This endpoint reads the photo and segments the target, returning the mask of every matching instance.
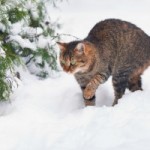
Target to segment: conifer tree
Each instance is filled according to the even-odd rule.
[[[4,0],[0,0],[0,100],[7,100],[13,87],[13,84],[16,83],[16,73],[19,78],[19,73],[14,69],[16,65],[22,65],[26,66],[31,73],[36,75],[42,78],[46,78],[52,74],[53,70],[57,70],[56,56],[56,52],[54,50],[54,45],[55,43],[53,39],[60,38],[56,34],[55,30],[61,26],[55,22],[54,23],[50,20],[50,16],[46,13],[45,0]],[[56,0],[46,0],[51,5],[55,5]]]

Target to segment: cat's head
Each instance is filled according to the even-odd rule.
[[[60,64],[64,71],[70,73],[74,74],[79,72],[83,72],[81,73],[88,71],[88,70],[92,63],[94,53],[93,49],[93,45],[91,43],[83,41],[72,41],[74,42],[67,43],[63,43],[57,42],[58,46],[59,44],[60,51],[60,55],[59,60],[60,58]]]

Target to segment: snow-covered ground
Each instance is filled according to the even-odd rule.
[[[126,90],[126,93],[115,107],[111,107],[112,101],[114,97],[113,90],[111,82],[111,78],[104,84],[99,87],[96,94],[97,98],[96,107],[84,107],[81,91],[73,76],[63,73],[59,73],[58,77],[44,80],[38,80],[27,72],[21,71],[22,80],[18,88],[12,96],[10,102],[0,104],[0,150],[150,150],[150,72],[150,68],[145,71],[143,77],[143,87],[144,91],[139,91],[132,93]],[[60,15],[64,26],[60,32],[65,33],[72,34],[80,38],[84,38],[95,23],[105,18],[119,18],[130,21],[136,24],[145,31],[150,34],[150,20],[148,15],[150,15],[150,2],[147,0],[134,0],[130,1],[112,0],[103,0],[99,1],[93,0],[88,1],[84,0],[70,0],[70,4],[60,4],[60,10],[49,12],[51,16],[55,17]]]
[[[27,73],[24,76],[22,85],[20,85],[18,89],[12,97],[11,103],[0,105],[0,149],[3,150],[100,150],[150,150],[150,91],[150,69],[145,72],[143,79],[144,92],[140,91],[133,93],[127,92],[115,107],[111,107],[113,97],[113,92],[111,83],[111,79],[97,90],[97,103],[96,107],[84,107],[83,101],[80,89],[74,78],[72,76],[63,73],[58,77],[54,79],[49,79],[42,81],[38,80]]]

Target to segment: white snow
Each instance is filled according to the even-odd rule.
[[[0,24],[0,31],[4,31],[5,30],[5,26],[1,23]]]
[[[96,95],[97,97],[97,107],[84,107],[81,91],[73,76],[62,73],[57,78],[44,80],[39,80],[25,72],[22,83],[13,95],[10,103],[3,103],[0,107],[0,142],[1,150],[61,150],[96,150],[100,149],[105,150],[129,150],[133,149],[138,150],[148,150],[150,145],[149,143],[150,137],[150,92],[149,94],[150,86],[150,78],[149,80],[150,69],[148,69],[143,76],[143,81],[144,91],[138,91],[134,93],[127,92],[115,107],[111,107],[112,101],[114,96],[112,90],[111,79],[99,88]]]
[[[150,68],[145,71],[143,77],[143,87],[144,91],[139,91],[132,93],[126,90],[126,93],[115,107],[111,107],[114,98],[113,89],[111,82],[111,78],[104,84],[99,87],[96,94],[96,107],[85,107],[83,101],[81,91],[73,76],[60,72],[56,78],[51,78],[44,80],[39,80],[34,76],[30,75],[27,71],[21,69],[21,79],[19,86],[11,97],[10,101],[6,102],[0,103],[0,150],[150,150],[150,79]],[[59,13],[64,23],[64,28],[59,32],[69,33],[81,38],[84,38],[95,23],[105,18],[115,17],[130,21],[138,25],[145,31],[150,33],[150,20],[148,14],[150,14],[149,1],[145,0],[122,1],[116,0],[109,1],[105,0],[99,1],[94,0],[90,1],[80,0],[73,0],[68,4],[63,4],[62,10],[57,12],[58,14],[54,11],[48,13],[55,18]]]
[[[23,48],[29,48],[33,50],[36,50],[36,46],[31,42],[30,43],[29,39],[23,39],[21,36],[17,35],[10,35],[9,38],[10,42],[11,40],[16,42],[20,44],[19,45]]]
[[[4,58],[6,57],[6,54],[4,50],[0,47],[0,56]],[[0,45],[1,47],[1,42]]]

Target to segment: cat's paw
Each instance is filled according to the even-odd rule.
[[[85,106],[95,106],[95,99],[91,100],[92,99],[88,100],[84,100]]]
[[[95,94],[95,90],[93,90],[90,88],[86,87],[83,92],[83,97],[88,100],[89,99],[91,99]]]

